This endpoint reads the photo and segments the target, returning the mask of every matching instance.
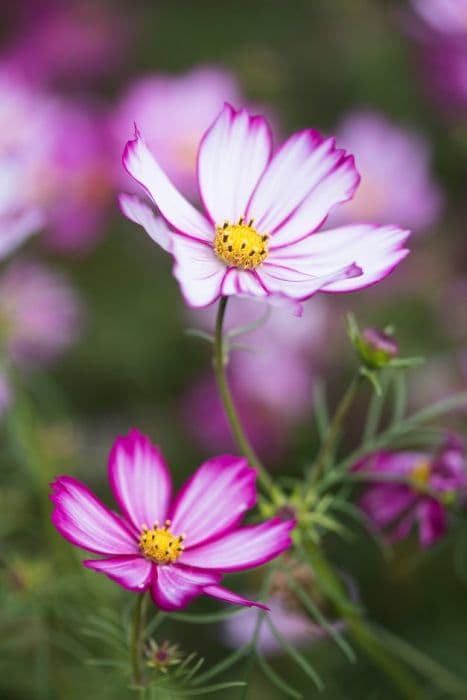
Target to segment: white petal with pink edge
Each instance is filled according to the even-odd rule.
[[[218,537],[225,531],[234,527],[248,510],[256,504],[256,472],[249,467],[246,458],[225,455],[205,461],[183,487],[174,505],[171,517],[172,523],[171,528],[174,533],[186,533],[185,550],[214,537]]]
[[[292,543],[290,532],[295,525],[294,521],[282,521],[278,519],[274,519],[259,525],[238,529],[215,540],[192,548],[187,548],[183,553],[183,563],[202,568],[227,572],[232,571],[239,571],[266,563],[289,548]]]
[[[345,265],[353,262],[363,271],[361,276],[338,280],[328,283],[321,291],[332,292],[346,292],[361,289],[379,281],[388,275],[407,255],[409,251],[403,247],[410,233],[395,226],[377,226],[369,224],[355,224],[314,234],[298,242],[272,250],[269,260],[275,264],[287,266],[306,273],[322,275],[330,273],[339,265]]]
[[[226,267],[216,256],[211,246],[180,235],[174,234],[172,244],[172,253],[175,259],[174,274],[180,285],[182,293],[188,305],[196,308],[206,306],[212,303],[220,297],[223,279],[226,273]]]
[[[202,594],[203,590],[206,585],[216,585],[221,577],[211,572],[202,571],[176,565],[166,565],[157,567],[157,576],[153,580],[151,592],[154,601],[159,608],[165,611],[172,611],[185,607],[194,598]]]
[[[204,205],[214,224],[221,225],[225,221],[234,222],[244,215],[249,200],[271,157],[272,139],[270,128],[265,119],[259,116],[252,116],[245,110],[236,111],[227,103],[214,123],[206,133],[200,145],[198,157],[198,175],[200,194]]]
[[[125,588],[130,590],[144,592],[152,581],[154,564],[140,556],[123,556],[108,559],[98,560],[89,560],[83,561],[83,565],[90,569],[104,574]]]
[[[274,264],[271,258],[271,263],[265,263],[258,269],[256,273],[262,284],[271,294],[283,295],[295,300],[305,300],[319,291],[324,291],[330,283],[350,279],[361,276],[362,272],[358,266],[352,263],[323,272],[318,269],[302,271],[297,267]]]
[[[139,533],[144,525],[150,529],[157,520],[162,525],[167,516],[172,487],[169,469],[162,454],[158,448],[152,444],[149,438],[135,430],[131,430],[127,436],[117,438],[112,448],[109,458],[109,480],[114,496],[122,511]]]
[[[135,139],[127,143],[123,156],[123,163],[128,173],[143,186],[155,203],[165,220],[176,230],[201,240],[212,241],[214,233],[211,223],[181,195],[162,170],[144,142],[140,134],[136,132]]]
[[[354,166],[353,159],[345,156],[345,152],[336,148],[334,139],[325,139],[315,130],[306,130],[290,137],[275,154],[252,197],[247,210],[247,217],[254,217],[256,229],[264,233],[269,233],[282,242],[287,241],[287,235],[281,232],[287,221],[298,214],[297,209],[306,202],[310,219],[309,223],[303,223],[302,236],[319,224],[332,206],[351,197],[358,183],[359,177]],[[295,230],[291,224],[289,238]],[[316,191],[316,200],[313,201],[313,191]]]
[[[52,515],[52,522],[60,533],[67,539],[77,546],[99,554],[131,555],[139,552],[136,540],[118,517],[99,501],[85,485],[73,478],[64,476],[56,479],[53,483],[50,497],[55,506]]]
[[[122,213],[130,220],[138,224],[143,227],[153,241],[157,243],[162,249],[169,252],[171,247],[172,233],[162,217],[158,217],[151,208],[138,197],[134,195],[124,193],[119,195],[119,202]]]
[[[264,604],[247,599],[219,585],[211,585],[204,588],[204,592],[205,594],[233,605],[238,605],[250,607],[257,607],[266,610],[270,609]]]

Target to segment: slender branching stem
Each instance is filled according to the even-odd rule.
[[[225,369],[226,363],[223,328],[228,297],[222,297],[219,303],[215,332],[214,355],[213,359],[215,375],[219,392],[230,426],[233,435],[239,449],[245,456],[248,460],[251,466],[257,471],[259,481],[264,490],[271,495],[274,493],[274,484],[269,474],[257,455],[244,431],[234,404],[227,378]]]

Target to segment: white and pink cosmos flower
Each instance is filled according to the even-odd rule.
[[[225,455],[209,459],[190,477],[174,500],[169,469],[161,452],[146,436],[133,429],[129,434],[116,440],[109,457],[109,481],[113,494],[122,514],[118,515],[108,508],[81,482],[68,476],[59,477],[52,485],[51,499],[55,505],[52,520],[59,533],[76,546],[106,557],[84,561],[84,566],[106,575],[125,588],[138,592],[150,591],[154,601],[159,608],[169,611],[185,607],[195,597],[204,594],[232,604],[266,607],[247,599],[219,585],[224,573],[237,572],[264,564],[284,552],[291,544],[290,532],[295,523],[277,518],[252,526],[238,527],[247,510],[256,503],[255,473],[244,458]]]
[[[143,226],[152,237],[172,254],[175,260],[174,274],[179,282],[186,302],[193,307],[207,306],[222,296],[243,295],[263,298],[270,301],[292,300],[298,313],[302,302],[317,292],[348,292],[366,287],[384,279],[409,253],[403,246],[410,232],[391,225],[359,224],[318,232],[335,206],[350,199],[354,194],[360,179],[352,156],[337,148],[334,138],[325,138],[316,131],[309,129],[294,134],[273,154],[271,129],[262,116],[252,116],[245,108],[237,112],[227,103],[201,141],[198,152],[197,173],[199,190],[205,213],[201,213],[180,194],[162,170],[138,131],[124,151],[123,162],[127,172],[146,189],[171,229],[162,236],[156,217],[150,208],[128,195],[121,195],[122,210],[129,218]]]

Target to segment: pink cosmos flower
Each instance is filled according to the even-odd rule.
[[[467,0],[411,0],[418,20],[412,32],[419,46],[421,67],[428,93],[439,102],[441,107],[452,112],[456,118],[463,119],[467,113]]]
[[[137,132],[134,140],[127,144],[123,158],[125,168],[146,190],[173,231],[170,237],[170,251],[175,260],[174,272],[187,303],[194,307],[208,306],[223,295],[247,295],[274,301],[291,300],[298,311],[301,302],[319,291],[345,292],[366,287],[382,279],[394,269],[409,252],[403,247],[409,232],[393,226],[352,225],[317,233],[333,207],[352,198],[359,181],[353,157],[336,148],[334,138],[327,139],[311,129],[291,136],[273,156],[270,127],[264,118],[250,115],[246,110],[236,111],[228,103],[201,140],[198,154],[198,185],[206,214],[201,214],[175,189]],[[138,204],[132,199],[132,219],[139,221],[152,236],[151,215],[145,205],[138,211]],[[124,212],[128,198],[123,196],[122,205]]]
[[[367,457],[355,466],[354,470],[367,471],[375,475],[390,475],[410,480],[410,484],[379,482],[367,486],[360,499],[360,506],[370,520],[378,530],[389,530],[390,541],[395,541],[407,538],[413,528],[417,525],[421,547],[429,547],[445,534],[447,527],[446,507],[443,503],[458,497],[465,498],[467,491],[467,468],[464,451],[460,442],[455,436],[451,436],[435,456],[418,452],[380,452]],[[439,495],[439,500],[423,491],[423,487],[428,487]]]
[[[144,76],[132,83],[121,99],[110,125],[120,154],[122,143],[132,136],[133,126],[135,121],[145,136],[148,146],[174,184],[181,189],[191,198],[197,195],[196,164],[198,145],[203,135],[218,113],[220,105],[227,101],[235,104],[242,101],[241,91],[234,76],[226,70],[208,66],[200,66],[182,75],[156,74]],[[124,186],[134,182],[125,174]],[[120,167],[118,181],[122,181]]]
[[[9,265],[0,277],[0,330],[3,345],[9,357],[16,363],[27,366],[46,363],[54,359],[66,349],[77,337],[81,328],[82,308],[77,294],[61,275],[39,262],[16,260]]]
[[[356,163],[361,176],[360,185],[353,199],[345,205],[339,208],[331,217],[332,223],[349,223],[353,220],[383,223],[388,220],[392,220],[415,231],[423,230],[435,224],[439,216],[442,202],[441,191],[432,179],[430,169],[430,156],[428,146],[419,134],[404,129],[377,112],[362,111],[349,114],[341,125],[338,134],[338,141],[356,155]],[[400,176],[404,172],[404,186],[401,187]],[[380,157],[384,151],[385,158]]]
[[[243,458],[226,455],[208,460],[191,476],[173,501],[170,473],[162,454],[144,435],[133,429],[127,436],[118,438],[111,452],[109,462],[109,479],[112,491],[123,515],[117,515],[97,499],[81,482],[66,476],[59,477],[52,485],[54,509],[51,519],[58,531],[76,546],[106,556],[100,560],[86,560],[83,565],[106,575],[127,589],[142,592],[149,589],[156,605],[167,611],[183,608],[194,598],[203,594],[234,604],[265,607],[242,597],[219,585],[224,573],[239,571],[264,564],[288,549],[291,544],[290,532],[295,521],[282,521],[276,518],[255,526],[237,527],[244,514],[256,502],[255,473]]]

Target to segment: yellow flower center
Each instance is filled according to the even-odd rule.
[[[183,541],[186,539],[184,534],[179,536],[173,535],[169,528],[171,524],[171,520],[166,520],[163,528],[160,528],[158,522],[154,523],[154,527],[150,530],[146,525],[142,525],[142,531],[139,540],[139,546],[140,550],[145,557],[159,564],[166,564],[176,562],[183,552]]]
[[[242,216],[236,224],[231,224],[227,221],[221,226],[216,226],[214,242],[214,251],[219,258],[228,265],[245,269],[254,269],[266,259],[269,253],[267,240],[269,234],[261,234],[257,232],[253,226],[253,219],[246,223]]]
[[[431,467],[429,462],[425,460],[422,460],[413,467],[410,474],[410,478],[413,483],[415,487],[419,486],[423,487],[427,485],[430,475],[431,471]]]

